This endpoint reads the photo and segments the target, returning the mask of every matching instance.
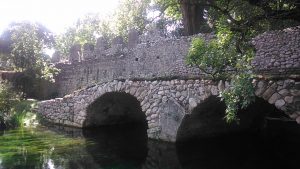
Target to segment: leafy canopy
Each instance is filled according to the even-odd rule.
[[[11,63],[11,67],[10,69],[20,73],[14,74],[18,76],[13,82],[14,89],[22,92],[23,97],[26,97],[30,92],[28,91],[33,91],[35,87],[40,85],[41,80],[46,80],[52,82],[54,81],[54,76],[58,73],[58,69],[54,67],[54,65],[50,63],[50,57],[45,54],[45,49],[50,48],[54,45],[54,38],[51,32],[46,28],[40,24],[36,23],[24,22],[20,22],[18,23],[12,23],[5,32],[1,35],[0,39],[4,42],[2,53],[5,58],[1,58],[1,59]]]
[[[111,25],[109,21],[104,19],[100,19],[100,18],[99,14],[91,13],[90,13],[80,18],[79,18],[75,24],[67,29],[65,33],[56,36],[56,43],[55,47],[56,51],[59,51],[62,55],[62,56],[66,57],[69,55],[69,51],[71,47],[75,44],[80,44],[82,45],[86,43],[94,44],[95,46],[97,38],[97,37],[101,36],[107,39],[111,39],[113,36]]]
[[[58,70],[49,62],[49,58],[44,54],[44,49],[52,47],[53,43],[49,38],[46,33],[40,32],[42,28],[37,24],[23,22],[25,23],[20,23],[12,27],[11,28],[11,54],[10,56],[12,60],[14,67],[16,71],[26,72],[27,71],[34,72],[34,76],[51,81],[54,81],[53,76]]]

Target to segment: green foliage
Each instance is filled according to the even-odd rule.
[[[144,30],[147,24],[147,13],[150,6],[149,6],[151,1],[149,0],[126,0],[122,2],[118,8],[117,12],[113,15],[115,15],[114,23],[115,21],[116,34],[126,38],[129,30],[131,29],[135,29],[141,32]]]
[[[234,121],[238,121],[238,116],[237,114],[238,110],[246,108],[250,103],[254,101],[255,97],[254,90],[252,83],[252,79],[253,79],[251,74],[238,74],[232,79],[231,83],[231,87],[220,94],[220,95],[225,102],[226,106],[227,106],[226,110],[226,114],[225,118],[228,123],[230,123]]]
[[[9,125],[8,121],[12,115],[11,111],[10,111],[14,104],[17,97],[17,96],[13,91],[11,87],[8,83],[1,83],[0,86],[0,128],[1,126],[3,127]]]
[[[212,40],[208,42],[201,38],[197,38],[193,39],[192,44],[188,53],[187,59],[187,63],[191,65],[196,66],[201,70],[209,75],[214,79],[227,78],[228,74],[225,69],[231,68],[235,65],[236,61],[235,58],[237,54],[236,53],[234,49],[233,51],[232,46],[230,46],[225,48],[224,45],[220,44],[220,42],[216,40]]]
[[[12,62],[15,71],[23,73],[26,78],[16,79],[21,83],[17,84],[18,88],[25,94],[28,88],[33,88],[35,83],[39,81],[38,79],[43,79],[54,82],[54,76],[60,71],[50,63],[49,57],[45,56],[44,49],[52,47],[54,42],[52,35],[46,28],[39,24],[24,22],[12,24],[12,25],[4,35],[9,39],[10,49],[10,59]],[[22,83],[22,79],[25,79]]]
[[[55,37],[56,41],[55,50],[60,52],[61,53],[63,57],[67,57],[69,55],[69,51],[72,45],[74,45],[76,43],[75,39],[76,33],[75,28],[68,28],[64,34],[58,35]],[[68,59],[66,58],[65,58],[63,59]]]
[[[78,19],[75,25],[72,26],[67,29],[66,32],[60,35],[56,36],[56,43],[55,47],[56,51],[59,51],[64,57],[69,56],[69,51],[72,45],[77,44],[79,44],[84,45],[85,43],[96,44],[97,37],[101,36],[107,39],[111,39],[114,35],[111,26],[110,21],[102,19],[101,21],[99,14],[91,13],[90,13]]]
[[[178,20],[182,19],[182,15],[180,7],[180,5],[177,0],[154,0],[154,4],[159,8],[158,10],[162,13],[166,15],[168,17],[170,17],[174,19]]]
[[[6,127],[10,128],[19,127],[23,127],[25,123],[26,120],[31,119],[34,113],[32,112],[33,110],[36,106],[36,101],[34,100],[20,100],[16,94],[6,87],[2,87],[1,91],[0,102],[1,102],[0,109],[0,124],[1,124]]]
[[[51,66],[47,57],[45,57],[44,50],[46,48],[52,47],[52,43],[51,38],[47,37],[50,36],[46,33],[41,32],[41,25],[30,23],[23,22],[13,26],[11,29],[11,38],[10,36],[12,42],[10,46],[11,48],[11,56],[14,66],[15,70],[19,71],[34,70],[35,74],[42,78],[50,78],[51,74],[58,71]]]
[[[128,33],[130,29],[135,29],[142,34],[146,29],[147,25],[152,24],[154,21],[160,28],[167,29],[166,26],[173,29],[181,26],[179,21],[181,18],[180,6],[177,2],[177,0],[157,0],[153,1],[149,0],[123,0],[118,7],[118,8],[114,14],[105,18],[101,17],[97,14],[90,13],[78,19],[75,25],[68,28],[65,33],[62,34],[55,37],[56,41],[55,50],[60,52],[65,60],[69,55],[69,51],[72,45],[77,44],[82,44],[88,43],[95,44],[98,37],[103,37],[108,40],[108,42],[112,40],[115,36],[120,36],[127,40]],[[160,18],[152,18],[150,14],[158,11]],[[180,34],[174,31],[173,33]]]
[[[251,67],[250,62],[254,55],[253,50],[247,46],[243,46],[243,53],[241,52],[239,53],[236,47],[236,41],[232,32],[225,29],[220,29],[217,35],[217,39],[213,39],[208,42],[201,38],[197,38],[193,39],[192,44],[189,50],[187,61],[188,64],[196,66],[201,70],[209,75],[214,79],[224,79],[231,80],[232,86],[228,89],[220,94],[221,98],[225,101],[227,107],[225,117],[227,122],[238,121],[237,112],[241,109],[246,108],[254,99],[254,90],[251,81],[253,77],[251,73]]]
[[[36,101],[34,100],[19,100],[21,101],[17,101],[11,109],[10,111],[12,115],[10,119],[10,126],[17,127],[24,127],[25,123],[26,120],[30,118],[34,113],[32,112],[35,107],[36,109]]]
[[[38,39],[36,29],[37,28],[33,25],[29,27],[23,27],[19,29],[12,34],[12,41],[13,41],[11,54],[14,64],[16,70],[20,70],[22,71],[25,69],[33,69],[36,63],[40,61],[41,57],[43,46],[42,42]]]

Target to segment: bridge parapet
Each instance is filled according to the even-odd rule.
[[[256,51],[256,55],[252,63],[254,67],[255,73],[265,75],[281,76],[282,77],[291,76],[295,76],[295,75],[299,77],[300,73],[300,26],[289,28],[282,30],[272,31],[266,32],[258,36],[253,39],[252,43],[255,47]]]
[[[98,83],[107,82],[118,79],[145,79],[150,80],[162,78],[165,79],[179,78],[183,79],[198,78],[203,78],[204,73],[195,67],[188,66],[185,61],[191,41],[192,37],[203,37],[208,41],[215,36],[212,34],[201,34],[189,37],[171,38],[161,37],[157,31],[151,31],[144,35],[140,35],[135,31],[131,29],[128,45],[123,42],[122,38],[118,37],[114,39],[114,43],[109,47],[107,40],[103,38],[99,38],[96,46],[86,44],[82,53],[79,46],[75,45],[72,49],[71,63],[65,64],[60,63],[56,66],[62,70],[56,80],[59,98],[78,89]],[[254,38],[252,42],[256,50],[256,55],[252,63],[255,73],[260,75],[284,78],[299,78],[300,70],[300,26],[282,30],[266,32]]]

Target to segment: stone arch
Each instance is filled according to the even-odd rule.
[[[255,95],[260,98],[264,99],[266,101],[270,104],[273,105],[279,110],[283,112],[290,117],[290,118],[296,120],[300,125],[300,97],[299,86],[299,82],[296,81],[292,79],[287,79],[285,80],[280,80],[276,81],[268,80],[261,80],[257,81],[254,83],[255,89]]]
[[[195,139],[203,137],[210,137],[217,136],[229,133],[243,131],[259,131],[264,127],[265,123],[265,117],[268,115],[277,116],[277,117],[284,113],[280,110],[277,109],[274,105],[270,104],[262,98],[256,98],[256,101],[250,105],[246,109],[238,111],[239,124],[236,123],[228,124],[224,118],[226,109],[225,102],[221,101],[219,97],[211,95],[207,98],[199,103],[192,111],[191,113],[185,115],[179,128],[176,137],[176,142],[185,141],[191,139]]]
[[[204,100],[200,102],[197,106],[193,108],[189,114],[186,114],[178,130],[176,137],[176,141],[183,141],[193,137],[200,136],[209,136],[214,135],[216,134],[216,130],[221,133],[226,131],[228,127],[225,122],[224,119],[225,105],[222,101],[221,103],[220,98],[219,98],[215,96],[209,96]]]
[[[90,104],[86,108],[86,118],[82,125],[85,127],[89,127],[109,125],[114,125],[130,123],[146,123],[146,118],[145,114],[142,110],[140,103],[137,98],[130,94],[125,92],[106,92],[96,99]]]
[[[147,83],[136,81],[135,82],[126,80],[127,81],[118,81],[114,81],[100,84],[78,92],[75,95],[75,100],[80,100],[74,103],[74,113],[75,111],[74,120],[77,121],[82,127],[86,126],[85,122],[88,117],[88,111],[89,105],[93,104],[97,99],[101,97],[107,93],[117,93],[125,95],[131,96],[136,99],[143,114],[147,116],[148,128],[150,124],[149,124],[151,120],[153,121],[154,119],[150,119],[149,109],[153,107],[155,101],[152,97],[152,93],[149,93],[149,83]]]

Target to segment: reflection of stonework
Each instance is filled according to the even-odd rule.
[[[171,143],[162,142],[152,141],[154,140],[149,140],[148,143],[148,153],[147,158],[142,168],[143,169],[181,169],[180,161],[179,161],[176,150],[176,145]]]

